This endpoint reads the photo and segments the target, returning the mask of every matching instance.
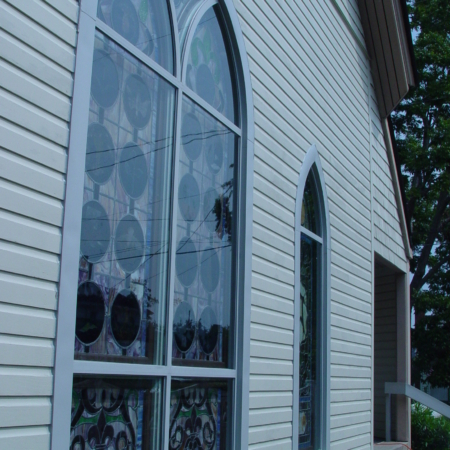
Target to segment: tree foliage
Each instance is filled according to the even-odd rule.
[[[416,312],[416,317],[422,318],[412,332],[412,339],[416,354],[413,364],[417,372],[434,386],[450,386],[450,347],[443,355],[437,351],[440,345],[450,346],[450,279],[448,275],[450,267],[450,4],[449,0],[410,0],[409,5],[411,25],[415,39],[414,46],[419,85],[411,91],[392,116],[406,190],[406,214],[411,226],[411,240],[414,256],[411,266],[411,303]],[[443,373],[442,367],[446,367],[447,374]]]

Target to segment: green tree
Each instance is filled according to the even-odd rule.
[[[406,216],[410,223],[412,247],[414,256],[411,266],[412,278],[410,286],[411,292],[411,305],[415,308],[417,320],[416,327],[412,331],[412,346],[417,350],[413,360],[413,375],[417,384],[419,375],[434,386],[450,386],[450,279],[448,275],[450,267],[450,70],[450,0],[409,0],[410,20],[414,38],[414,48],[419,82],[417,87],[411,91],[392,116],[401,163],[406,193]]]

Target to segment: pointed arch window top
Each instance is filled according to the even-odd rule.
[[[301,226],[321,237],[318,208],[318,203],[317,192],[314,181],[312,172],[310,172],[307,178],[304,190],[303,198],[302,202],[301,219]]]
[[[187,86],[230,120],[235,122],[234,89],[231,74],[229,56],[220,24],[214,7],[212,7],[202,17],[192,38],[188,43],[187,65],[185,74]]]
[[[167,2],[156,2],[152,0],[99,0],[97,12],[97,17],[118,33],[124,38],[172,74],[174,70],[174,55],[173,46],[172,29]]]

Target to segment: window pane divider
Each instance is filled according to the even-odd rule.
[[[306,235],[321,244],[323,243],[323,239],[319,236],[307,229],[302,226],[300,228],[300,232]]]
[[[74,374],[91,374],[121,376],[143,376],[147,377],[151,376],[158,377],[166,376],[169,372],[169,368],[166,366],[159,366],[147,364],[132,364],[119,362],[119,363],[99,361],[74,360],[73,369]]]
[[[202,108],[234,133],[240,137],[241,137],[242,133],[240,128],[227,118],[219,112],[211,105],[196,93],[185,85],[182,86],[183,93]]]
[[[219,378],[234,379],[236,376],[236,370],[234,369],[213,368],[205,367],[196,367],[176,366],[172,366],[171,371],[172,377],[177,377],[188,378],[190,377],[212,379],[213,378]]]
[[[181,82],[171,73],[165,69],[152,59],[139,50],[132,44],[101,20],[97,18],[96,23],[96,28],[119,45],[133,56],[171,84],[177,88],[181,88]]]

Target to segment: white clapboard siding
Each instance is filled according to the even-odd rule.
[[[57,284],[59,279],[62,223],[73,78],[78,10],[78,3],[74,0],[0,0],[0,252],[2,256],[0,260],[0,449],[21,449],[48,450],[50,446],[51,404],[53,383],[54,343],[56,326]]]
[[[393,249],[392,261],[404,253],[389,165],[382,133],[373,131],[382,129],[374,101],[369,62],[364,46],[364,38],[356,0],[338,0],[331,2],[306,1],[302,2],[235,0],[248,53],[253,92],[255,125],[254,198],[250,405],[250,448],[289,448],[290,436],[282,434],[292,426],[292,392],[289,388],[289,366],[293,336],[294,284],[294,210],[296,185],[304,154],[313,143],[318,149],[325,174],[330,217],[331,257],[331,448],[336,449],[369,449],[372,441],[372,339],[373,327],[372,304],[372,240]]]
[[[254,200],[250,404],[250,448],[291,448],[293,374],[292,379],[294,288],[294,215],[296,187],[304,154],[313,143],[318,148],[326,178],[332,242],[331,263],[332,326],[331,361],[331,436],[333,449],[368,448],[371,439],[372,333],[372,241],[369,97],[369,62],[341,16],[344,12],[355,27],[360,27],[358,13],[349,9],[340,13],[328,2],[264,2],[236,0],[235,4],[240,18],[247,49],[252,80],[255,120]]]
[[[406,262],[404,244],[398,211],[398,207],[393,186],[392,175],[391,171],[396,169],[390,166],[382,130],[376,107],[371,109],[371,124],[372,136],[371,140],[372,148],[373,195],[374,251],[396,266],[401,270],[404,270]],[[373,105],[376,105],[375,93],[372,84],[370,93]]]

